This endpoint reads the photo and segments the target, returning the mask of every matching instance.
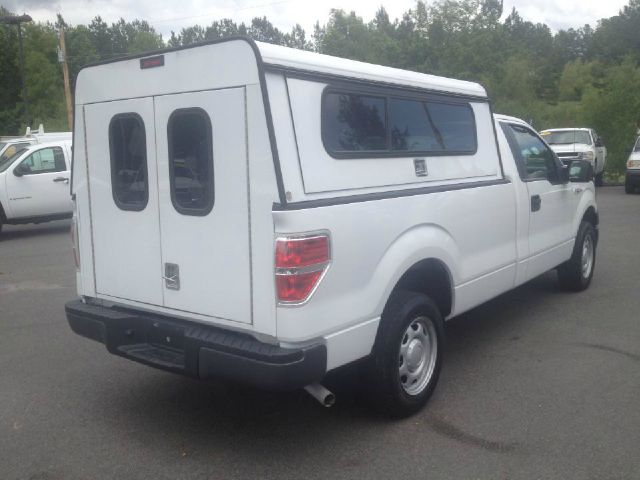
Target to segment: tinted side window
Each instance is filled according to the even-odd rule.
[[[7,159],[14,156],[17,151],[27,148],[32,144],[28,143],[15,143],[7,146],[7,147],[4,151],[0,156],[0,164],[4,163]]]
[[[400,151],[423,152],[433,153],[438,152],[465,153],[474,153],[476,149],[476,139],[474,115],[470,107],[466,105],[447,104],[434,102],[398,99],[390,99],[390,122],[392,149]]]
[[[439,134],[445,150],[449,152],[472,153],[476,152],[477,146],[475,120],[473,112],[469,105],[457,105],[432,102],[428,102],[429,117],[433,121],[434,127]]]
[[[186,215],[204,216],[210,212],[214,203],[214,188],[212,134],[212,129],[210,119],[206,112],[199,108],[178,109],[170,115],[167,128],[168,138],[171,196],[174,207],[180,213]]]
[[[536,180],[547,179],[552,182],[557,181],[557,166],[554,154],[544,142],[535,134],[528,129],[522,126],[512,124],[508,126],[512,133],[515,144],[512,148],[516,147],[514,154],[516,158],[521,164],[521,170],[524,180]]]
[[[390,119],[391,139],[392,149],[402,151],[440,151],[444,150],[444,146],[441,135],[436,129],[425,102],[409,100],[390,99]]]
[[[20,163],[20,167],[25,175],[58,172],[67,170],[63,151],[61,147],[50,147],[38,150],[29,155],[27,158]]]
[[[148,186],[146,140],[146,133],[143,120],[138,114],[132,113],[114,115],[109,126],[109,138],[112,188],[112,195],[117,206],[122,210],[141,211],[146,207],[148,200]]]
[[[387,149],[386,134],[386,102],[384,98],[344,93],[329,93],[324,96],[323,107],[323,133],[325,145],[328,151],[335,152],[378,151]]]

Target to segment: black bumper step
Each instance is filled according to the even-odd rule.
[[[320,343],[296,349],[285,348],[260,342],[249,335],[226,330],[185,320],[142,312],[135,312],[86,304],[78,300],[68,303],[65,307],[70,328],[76,333],[104,344],[111,353],[157,368],[198,378],[223,378],[272,390],[293,390],[321,380],[326,372],[326,346]]]

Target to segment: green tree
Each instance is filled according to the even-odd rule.
[[[17,35],[15,27],[7,25],[0,25],[0,65],[3,65],[0,69],[0,103],[0,134],[4,133],[9,134],[17,134],[19,129],[22,128],[23,114],[23,108],[20,70],[17,52],[18,46]],[[10,15],[11,13],[2,7],[0,7],[0,16]]]

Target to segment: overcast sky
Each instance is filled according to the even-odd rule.
[[[195,24],[206,25],[219,18],[231,18],[237,22],[249,22],[253,17],[265,15],[277,27],[288,32],[294,24],[300,23],[310,35],[316,19],[325,24],[331,8],[337,7],[348,11],[353,10],[366,21],[370,20],[379,6],[383,5],[394,19],[415,5],[415,0],[341,0],[337,1],[315,0],[188,0],[171,1],[145,0],[0,0],[0,4],[17,13],[28,13],[37,21],[55,20],[55,13],[60,12],[69,24],[87,23],[98,14],[108,23],[123,17],[128,20],[139,18],[148,20],[166,39],[172,30],[177,32],[183,27]],[[555,30],[572,27],[579,27],[589,23],[594,27],[599,19],[615,15],[629,0],[504,0],[505,16],[514,6],[525,19],[535,22],[544,22]],[[434,0],[427,0],[428,5]]]

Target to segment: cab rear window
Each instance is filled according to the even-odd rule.
[[[112,193],[114,201],[121,210],[139,211],[144,210],[148,202],[148,187],[146,136],[145,126],[141,117],[135,113],[123,113],[113,117],[109,126],[109,138],[111,171]]]

